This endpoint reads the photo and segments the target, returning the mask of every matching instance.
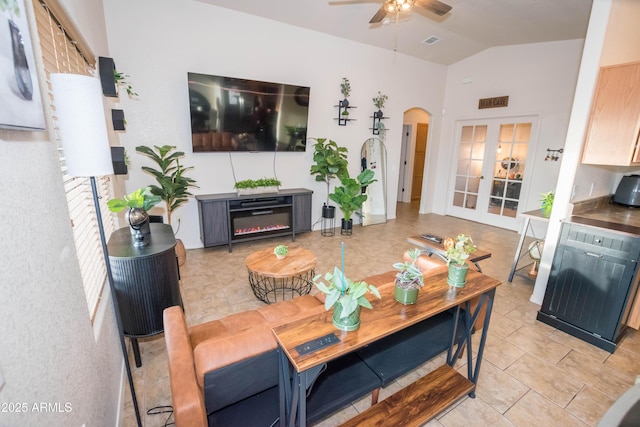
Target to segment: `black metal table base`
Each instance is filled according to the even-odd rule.
[[[262,301],[269,304],[304,295],[309,294],[313,285],[312,281],[316,271],[312,269],[304,273],[298,275],[282,278],[276,278],[264,276],[249,270],[249,282],[255,296]]]

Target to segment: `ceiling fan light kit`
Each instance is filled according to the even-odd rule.
[[[402,12],[409,12],[413,6],[417,5],[439,16],[442,16],[448,13],[452,8],[452,7],[437,0],[384,0],[383,3],[376,13],[368,23],[374,24],[382,22],[388,14],[396,15],[396,17]]]

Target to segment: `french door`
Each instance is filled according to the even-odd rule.
[[[527,168],[527,158],[536,127],[536,117],[528,116],[471,121],[459,121],[456,125],[456,154],[452,168],[452,186],[449,192],[449,203],[448,214],[466,219],[513,230],[518,230],[520,226],[517,215],[523,202],[524,190],[529,174]]]

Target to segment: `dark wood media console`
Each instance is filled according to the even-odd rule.
[[[231,253],[233,243],[280,236],[290,236],[295,242],[295,234],[312,230],[311,210],[312,200],[312,191],[307,189],[284,189],[274,193],[269,193],[239,196],[235,193],[212,194],[196,196],[200,221],[200,237],[205,247],[227,245]]]

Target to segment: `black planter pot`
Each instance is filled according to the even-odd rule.
[[[380,110],[376,111],[378,112],[374,112],[374,117],[377,118],[382,118],[383,116],[383,112]]]
[[[349,219],[348,221],[343,218],[341,224],[341,235],[352,235],[353,224],[353,220]]]
[[[335,216],[335,207],[333,206],[329,206],[325,204],[322,208],[322,218],[334,218]]]

